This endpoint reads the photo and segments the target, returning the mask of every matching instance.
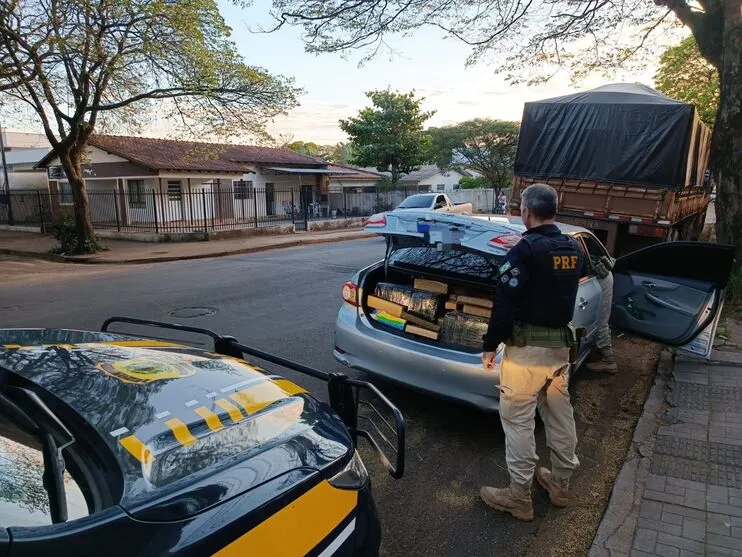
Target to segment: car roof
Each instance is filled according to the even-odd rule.
[[[188,471],[172,463],[186,460],[189,452],[218,453],[224,444],[239,444],[244,451],[255,453],[263,448],[300,434],[322,422],[327,423],[329,414],[298,385],[242,360],[208,352],[182,344],[104,333],[41,329],[0,329],[0,369],[31,383],[60,409],[60,418],[78,419],[93,427],[114,455],[124,474],[124,500],[129,486],[133,497],[183,478]],[[351,443],[346,431],[334,426],[322,428],[329,445],[337,444],[334,458],[344,455]],[[68,342],[44,343],[54,339]]]

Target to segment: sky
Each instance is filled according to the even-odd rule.
[[[338,126],[338,119],[354,116],[361,109],[370,104],[364,93],[371,90],[389,88],[403,92],[413,91],[425,98],[424,109],[437,111],[428,122],[429,127],[447,125],[475,118],[520,120],[524,102],[557,96],[594,87],[607,82],[604,78],[586,80],[577,88],[571,85],[566,74],[559,75],[546,84],[535,86],[510,86],[496,73],[493,66],[483,63],[467,67],[466,61],[471,49],[455,39],[445,38],[442,32],[431,29],[416,30],[410,37],[394,37],[387,40],[395,54],[384,54],[359,68],[360,53],[352,53],[345,59],[337,54],[310,54],[305,52],[299,27],[287,27],[273,33],[260,33],[260,28],[271,28],[270,0],[254,0],[249,8],[239,8],[230,0],[218,0],[222,14],[233,30],[233,39],[247,64],[265,68],[271,73],[294,78],[296,85],[306,92],[299,98],[300,106],[270,124],[267,129],[274,138],[285,137],[322,144],[331,144],[348,140]],[[612,81],[638,81],[651,86],[655,67],[650,65],[641,74],[619,76]],[[143,135],[158,137],[170,136],[170,131],[159,121],[152,128],[143,130]],[[42,131],[31,126],[10,126],[27,131]]]
[[[269,16],[270,0],[254,0],[252,7],[242,9],[227,1],[220,0],[219,4],[226,21],[233,29],[233,38],[248,64],[261,66],[273,73],[294,77],[297,85],[306,91],[300,99],[301,106],[268,126],[272,136],[293,135],[295,140],[312,141],[319,144],[331,144],[348,139],[338,126],[338,119],[352,116],[369,103],[363,92],[389,87],[404,92],[415,90],[418,95],[426,98],[424,109],[437,111],[428,122],[430,126],[441,126],[475,118],[520,120],[524,102],[567,94],[578,90],[569,83],[568,75],[561,75],[546,84],[538,86],[510,86],[485,63],[465,67],[470,48],[458,41],[444,38],[443,33],[430,29],[417,30],[411,37],[395,38],[389,41],[395,53],[392,57],[384,55],[358,68],[359,53],[351,53],[347,60],[336,54],[310,54],[305,52],[299,27],[287,27],[271,34],[255,32],[261,27],[269,28],[272,22]],[[640,75],[620,76],[623,80],[639,81],[651,86],[655,67],[649,67]],[[592,88],[608,81],[602,79],[590,79],[580,85],[579,89]]]

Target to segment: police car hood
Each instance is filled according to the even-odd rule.
[[[136,340],[121,335],[62,330],[0,330],[0,369],[30,383],[63,422],[89,424],[97,434],[97,445],[102,451],[101,442],[113,454],[123,474],[121,506],[136,516],[157,520],[182,518],[198,512],[292,470],[321,471],[348,454],[353,445],[348,432],[327,406],[311,397],[298,385],[237,359],[216,355],[183,345],[146,340]]]

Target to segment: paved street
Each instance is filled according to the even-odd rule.
[[[409,426],[406,476],[398,482],[388,478],[367,450],[363,452],[372,474],[384,532],[383,555],[585,555],[629,445],[634,427],[650,386],[660,348],[653,344],[620,338],[615,340],[621,372],[618,377],[579,376],[575,386],[575,402],[582,467],[575,479],[574,497],[569,508],[560,512],[550,506],[544,492],[535,491],[536,521],[523,524],[483,506],[477,495],[480,484],[504,484],[506,477],[502,431],[497,418],[387,385],[379,385],[404,412]],[[0,259],[0,326],[98,328],[106,317],[117,314],[188,323],[230,333],[248,344],[328,370],[342,370],[331,357],[333,321],[339,305],[341,285],[359,268],[383,257],[383,243],[378,238],[214,259],[130,266],[84,266],[28,260]],[[323,383],[290,372],[283,373],[325,398]],[[171,312],[196,307],[212,314],[193,318],[173,318]],[[539,429],[539,453],[546,458],[542,433]]]

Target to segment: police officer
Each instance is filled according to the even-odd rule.
[[[586,365],[587,370],[594,372],[614,374],[618,371],[617,364],[613,350],[609,321],[612,306],[613,286],[613,276],[611,272],[615,262],[611,257],[605,255],[597,257],[591,255],[586,264],[589,264],[600,285],[602,292],[601,304],[598,317],[598,328],[596,334],[595,349]]]
[[[575,240],[561,233],[554,223],[557,207],[557,195],[554,189],[545,184],[534,184],[522,191],[521,214],[527,230],[520,241],[511,249],[500,267],[493,311],[484,343],[483,366],[493,370],[496,351],[500,343],[506,343],[500,373],[500,415],[505,436],[506,458],[511,484],[504,488],[483,487],[479,494],[487,505],[527,521],[534,519],[530,492],[534,471],[540,485],[548,491],[553,504],[560,507],[567,506],[570,475],[579,464],[575,452],[577,440],[573,412],[568,391],[568,368],[570,349],[577,341],[574,329],[570,326],[583,262],[582,253]],[[536,408],[545,424],[547,444],[551,451],[552,469],[536,468],[537,460],[534,433]]]

